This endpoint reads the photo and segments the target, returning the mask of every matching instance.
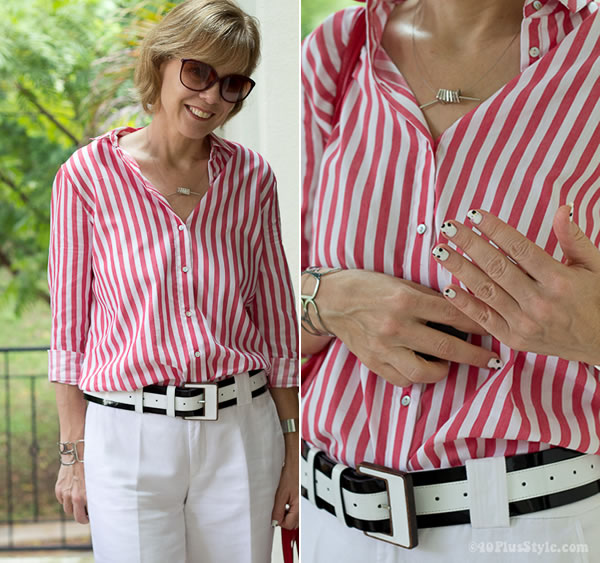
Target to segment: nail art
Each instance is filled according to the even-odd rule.
[[[273,528],[274,528],[280,523],[276,520],[272,520],[272,523],[271,524]]]
[[[450,238],[456,235],[457,231],[457,229],[453,224],[449,222],[445,222],[442,226],[441,228],[441,232],[448,238]]]
[[[467,215],[471,222],[477,225],[481,223],[483,216],[476,210],[470,210]]]
[[[437,246],[433,249],[432,253],[434,257],[441,261],[443,261],[447,260],[449,256],[449,252],[445,249],[439,246]]]
[[[496,358],[491,358],[488,363],[488,367],[491,369],[499,370],[500,369],[504,366],[504,362],[500,359]]]
[[[573,222],[574,208],[574,202],[570,202],[566,205],[569,205],[570,209],[570,215],[569,213],[570,221]]]
[[[454,299],[456,296],[456,292],[451,288],[446,288],[445,290],[444,288],[443,294],[447,297],[451,299]]]

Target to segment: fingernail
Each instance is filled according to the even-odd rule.
[[[453,224],[449,222],[445,222],[442,226],[441,228],[441,232],[448,238],[450,238],[456,235],[457,231],[457,229]]]
[[[438,260],[443,261],[447,260],[449,256],[449,252],[445,249],[439,246],[438,246],[434,248],[432,252],[433,256],[437,258]]]
[[[504,365],[504,362],[500,359],[496,358],[491,358],[487,364],[490,369],[500,370]]]
[[[445,288],[443,292],[444,295],[449,298],[452,299],[456,297],[456,292],[451,288]]]
[[[470,210],[467,215],[471,222],[477,225],[481,223],[483,216],[476,210]]]
[[[570,202],[567,204],[570,208],[570,215],[569,215],[571,223],[573,221],[574,209],[574,202]]]
[[[277,526],[278,526],[279,522],[276,520],[272,520],[271,526],[274,528]]]

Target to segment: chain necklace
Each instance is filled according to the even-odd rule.
[[[176,191],[165,195],[165,197],[170,197],[174,195],[183,195],[188,196],[193,194],[194,195],[202,196],[204,194],[197,192],[193,191],[189,188],[181,186],[176,188]],[[153,166],[158,172],[166,188],[168,184],[165,179],[160,166],[157,166],[157,159],[155,156],[151,156]],[[149,143],[148,134],[148,129],[146,129],[146,136]]]
[[[421,78],[425,85],[436,94],[435,99],[419,106],[421,110],[438,103],[446,104],[451,103],[459,103],[463,100],[480,102],[481,98],[466,96],[462,95],[461,88],[456,90],[443,88],[435,89],[427,79],[425,70],[424,69]],[[494,64],[474,83],[465,90],[470,91],[492,72],[500,62],[516,39],[521,34],[519,29]],[[416,46],[415,33],[417,15],[422,8],[422,2],[418,6],[413,17],[412,34],[412,43],[415,65],[417,69],[425,65],[420,65]]]

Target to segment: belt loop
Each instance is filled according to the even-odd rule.
[[[250,388],[249,376],[248,372],[247,372],[233,376],[235,381],[237,402],[237,405],[245,405],[251,403],[252,399]]]
[[[346,526],[346,522],[343,503],[341,483],[341,473],[348,467],[342,464],[337,464],[332,468],[331,481],[331,485],[333,489],[333,496],[335,513],[337,518]]]
[[[307,455],[308,474],[307,490],[308,500],[316,506],[315,483],[315,473],[314,469],[315,459],[316,456],[319,452],[319,450],[315,448],[310,448]]]
[[[168,385],[166,388],[166,414],[171,417],[175,417],[175,413],[176,389],[175,385]]]
[[[506,462],[504,457],[492,457],[466,460],[466,467],[470,517],[472,528],[510,527],[509,513],[508,490],[506,471]]]
[[[143,413],[144,412],[143,407],[143,399],[144,393],[143,389],[139,389],[132,392],[134,397],[135,403],[135,411],[139,413]]]

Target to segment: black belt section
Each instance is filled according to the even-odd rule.
[[[105,404],[103,399],[84,393],[84,398],[88,401],[115,408],[134,411],[136,406],[123,403],[111,402],[111,404]],[[184,398],[189,397],[195,397],[204,393],[204,389],[192,388],[176,387],[175,396]],[[153,384],[142,388],[144,392],[149,392],[164,395],[166,395],[166,385]],[[204,416],[204,407],[199,409],[188,411],[175,411],[175,417]],[[229,377],[224,379],[214,382],[219,389],[235,384],[235,377]],[[144,407],[142,412],[156,414],[167,414],[165,409],[150,407]],[[233,399],[218,403],[218,410],[237,404],[237,397]],[[266,384],[250,392],[253,398],[261,395],[267,391],[268,387]],[[257,374],[265,370],[260,369],[248,371],[249,376]]]
[[[582,486],[556,493],[519,501],[509,502],[509,516],[515,516],[567,505],[600,493],[600,480]],[[506,457],[506,471],[511,472],[557,462],[581,456],[583,453],[559,447],[555,447],[548,450]],[[362,494],[383,492],[387,490],[385,481],[379,478],[358,473],[354,468],[348,468],[341,473],[340,482],[342,488],[354,493]],[[413,487],[467,480],[466,466],[459,466],[450,468],[411,472]],[[427,528],[471,523],[469,510],[463,510],[437,514],[417,515],[417,528]],[[367,532],[391,533],[389,520],[380,520],[376,521],[356,519],[345,513],[345,519],[348,526]],[[326,456],[322,451],[315,455],[314,467],[331,478],[332,469],[338,463]],[[335,507],[316,495],[316,507],[326,510],[335,516]],[[307,460],[309,445],[302,440],[302,457]],[[305,487],[301,487],[301,495],[308,499],[308,493]]]

